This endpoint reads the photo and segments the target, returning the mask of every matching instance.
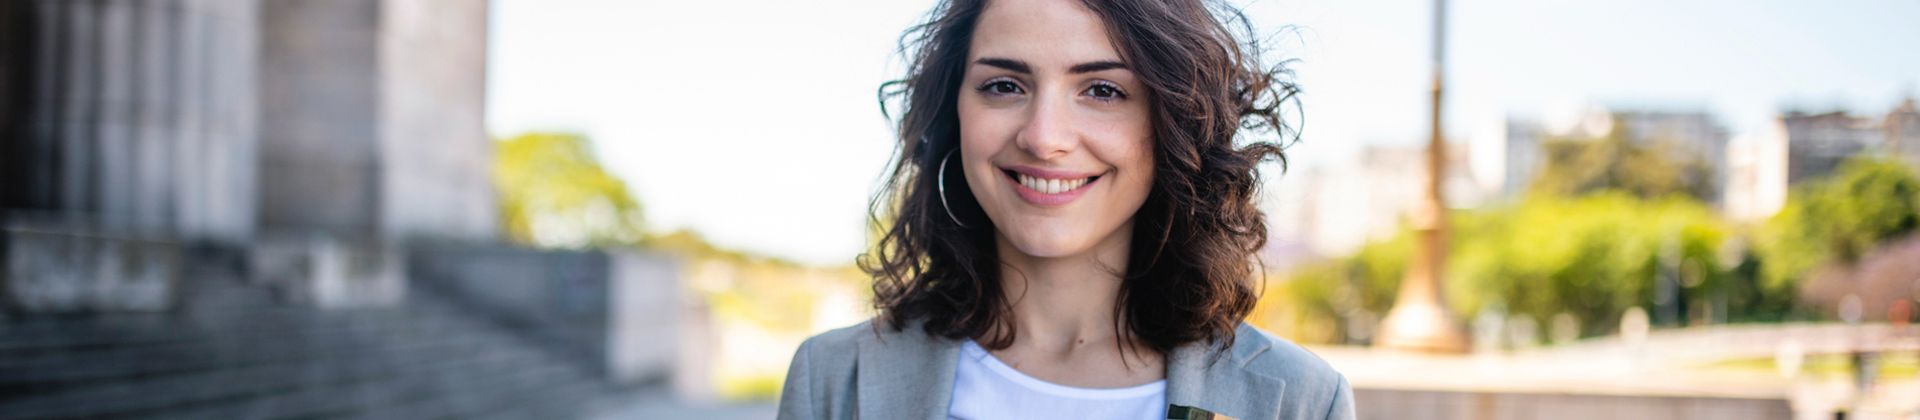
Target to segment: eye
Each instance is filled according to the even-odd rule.
[[[1105,82],[1099,82],[1091,86],[1083,93],[1100,100],[1107,101],[1126,99],[1127,95],[1116,86]]]
[[[978,88],[979,91],[992,95],[1013,95],[1023,93],[1022,89],[1016,84],[1011,81],[1002,79],[990,80]]]

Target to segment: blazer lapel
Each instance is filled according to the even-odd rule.
[[[912,322],[903,331],[895,332],[876,321],[876,334],[860,334],[856,370],[857,394],[857,419],[913,419],[936,420],[945,419],[950,401],[958,354],[958,341],[924,335],[918,322]]]
[[[1254,358],[1271,347],[1271,342],[1261,333],[1243,324],[1239,330],[1232,350],[1218,355],[1219,344],[1195,342],[1177,347],[1170,356],[1167,371],[1167,403],[1198,408],[1231,418],[1245,420],[1277,418],[1285,384],[1283,380],[1259,374],[1243,368]]]

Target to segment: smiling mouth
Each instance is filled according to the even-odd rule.
[[[1044,178],[1017,172],[1013,170],[1002,170],[1008,177],[1023,187],[1044,194],[1061,194],[1077,190],[1099,179],[1099,175],[1076,178]]]

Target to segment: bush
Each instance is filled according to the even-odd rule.
[[[1567,313],[1579,319],[1583,336],[1610,332],[1628,307],[1667,307],[1664,323],[1681,323],[1688,306],[1707,303],[1703,296],[1726,290],[1730,282],[1719,251],[1731,231],[1705,206],[1683,194],[1648,200],[1616,190],[1577,197],[1537,196],[1507,207],[1451,213],[1450,251],[1446,277],[1447,299],[1454,309],[1469,319],[1490,308],[1531,318],[1543,326],[1556,314]],[[1341,342],[1352,322],[1365,321],[1390,309],[1413,246],[1414,231],[1407,230],[1390,240],[1366,245],[1353,256],[1307,265],[1278,282],[1275,289],[1286,308],[1267,306],[1261,316],[1303,341]],[[1664,301],[1655,291],[1662,277],[1674,286]]]

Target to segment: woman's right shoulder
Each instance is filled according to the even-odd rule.
[[[878,333],[876,326],[877,319],[869,319],[856,324],[827,331],[808,338],[801,343],[800,351],[806,353],[853,356],[857,350],[859,340],[862,334],[873,335]]]
[[[847,413],[854,409],[853,389],[862,340],[878,336],[887,329],[876,327],[878,320],[871,319],[857,324],[824,332],[808,338],[796,349],[781,393],[778,419],[815,419],[848,418]]]

